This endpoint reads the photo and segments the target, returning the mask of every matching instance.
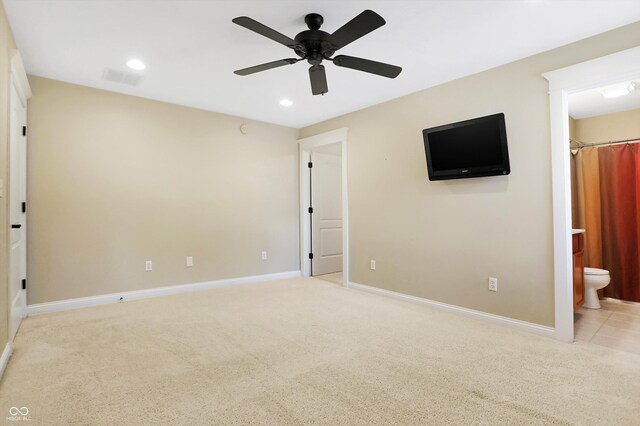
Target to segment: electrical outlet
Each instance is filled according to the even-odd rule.
[[[370,269],[372,270],[376,270],[376,261],[374,260],[370,260]]]
[[[145,263],[145,271],[152,271],[153,265],[151,260],[147,260]]]
[[[186,267],[192,267],[193,265],[193,257],[191,256],[187,256],[186,259]]]
[[[267,260],[267,253],[266,251],[262,251],[261,256],[261,257],[263,261],[266,260]]]
[[[494,277],[489,277],[489,290],[492,291],[497,292],[498,288],[498,279]]]

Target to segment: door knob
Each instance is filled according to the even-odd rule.
[[[22,226],[22,224],[12,224],[11,227],[13,229],[20,229]]]

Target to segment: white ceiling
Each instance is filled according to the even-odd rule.
[[[640,69],[639,71],[639,77],[635,80],[623,82],[622,86],[628,86],[632,81],[636,82],[637,88],[627,95],[614,98],[605,98],[600,88],[574,93],[569,96],[569,115],[575,119],[581,119],[620,112],[636,109],[640,109]]]
[[[640,20],[640,0],[467,0],[407,0],[329,0],[319,1],[297,0],[226,0],[204,1],[98,0],[90,1],[60,0],[41,1],[3,0],[20,51],[29,74],[295,127],[302,127],[557,47]],[[365,9],[372,9],[385,18],[386,25],[345,47],[340,53],[391,63],[403,67],[403,72],[393,80],[326,64],[329,92],[324,96],[311,96],[306,63],[287,66],[244,77],[233,75],[234,70],[295,55],[287,48],[230,22],[233,17],[247,15],[291,37],[306,29],[302,18],[309,12],[321,13],[326,20],[322,29],[331,33]],[[141,83],[134,87],[102,80],[105,67],[126,71],[125,62],[133,56],[147,63]],[[286,109],[278,104],[282,98],[290,98],[295,105]]]

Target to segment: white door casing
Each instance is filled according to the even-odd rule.
[[[341,156],[311,151],[311,161],[314,166],[310,169],[311,175],[311,204],[314,210],[311,217],[312,227],[311,237],[312,243],[312,252],[314,256],[312,260],[312,275],[314,276],[342,271],[342,198],[341,194],[342,172]]]
[[[9,275],[8,291],[9,311],[9,340],[13,340],[22,320],[26,315],[26,291],[23,287],[23,279],[26,283],[27,264],[26,259],[26,237],[27,233],[26,208],[26,169],[27,151],[26,136],[27,114],[27,99],[32,96],[20,56],[17,52],[12,59],[11,74],[11,85],[9,95],[9,171],[8,194],[8,224],[9,228],[8,237],[9,254],[8,259]]]

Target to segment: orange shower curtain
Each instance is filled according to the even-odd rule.
[[[623,300],[640,302],[640,143],[600,147],[584,148],[572,157],[572,202],[574,227],[586,229],[585,265],[610,270],[611,282],[604,290],[604,295]]]

